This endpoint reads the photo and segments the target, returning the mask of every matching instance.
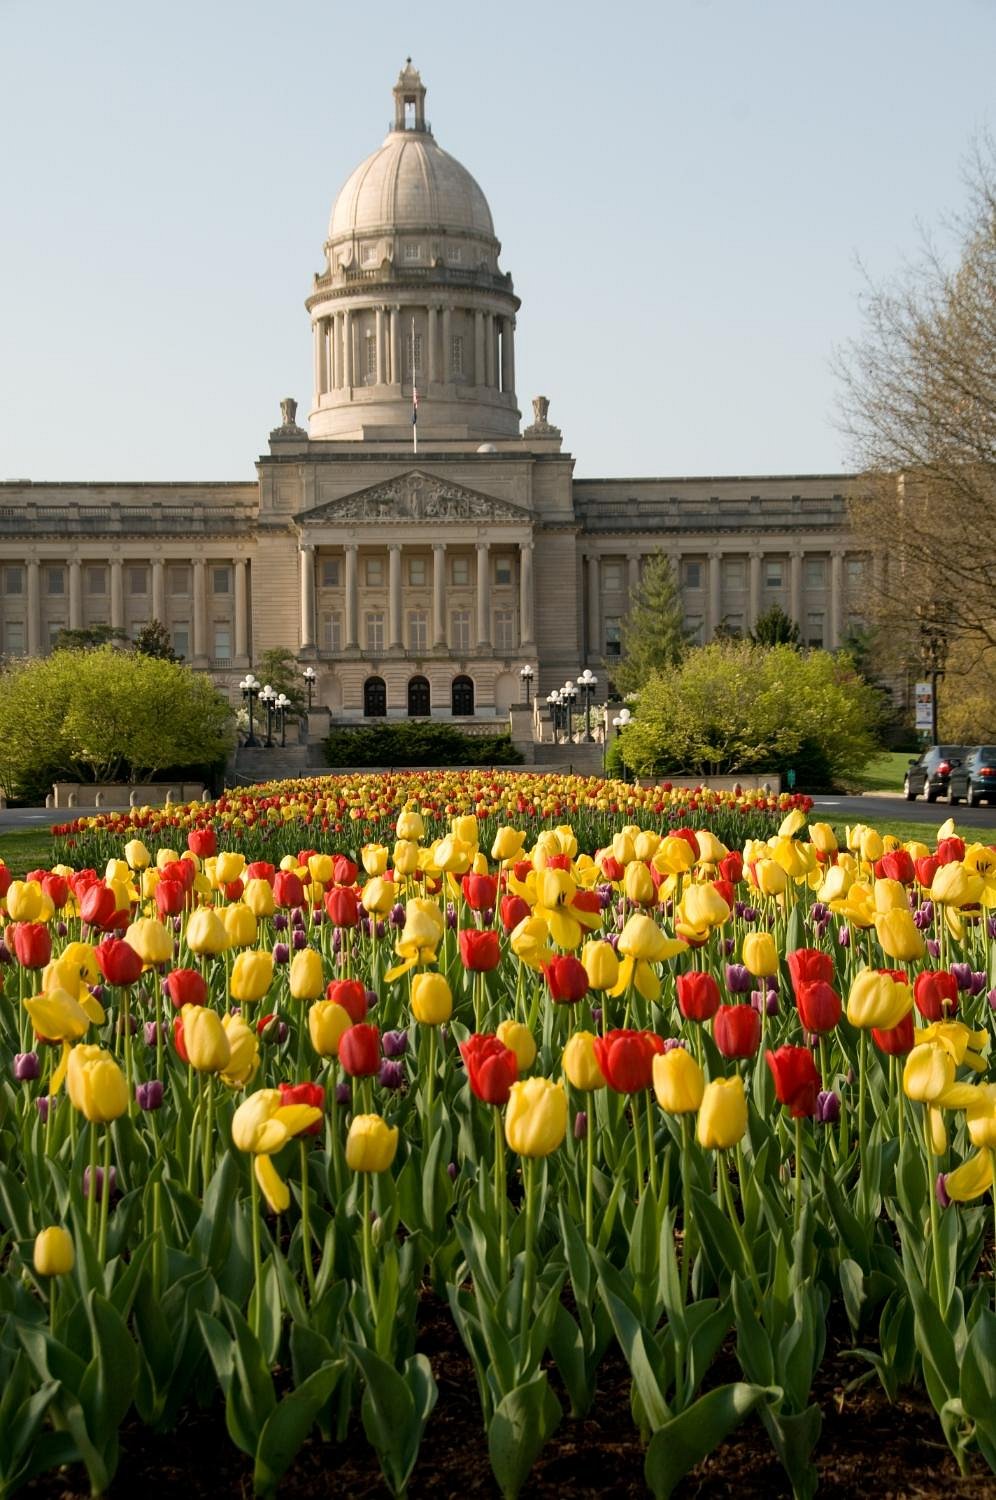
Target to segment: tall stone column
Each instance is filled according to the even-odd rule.
[[[489,387],[494,387],[497,383],[495,377],[495,362],[496,358],[495,345],[495,321],[493,315],[489,313],[486,315],[485,330],[485,358],[486,370],[484,383]]]
[[[208,654],[207,647],[207,610],[206,565],[204,558],[196,558],[193,565],[193,581],[194,585],[193,606],[193,666],[206,667]]]
[[[34,657],[39,655],[41,650],[40,574],[40,566],[37,559],[29,559],[26,566],[27,581],[26,586],[26,638],[28,655]]]
[[[760,552],[755,551],[750,553],[749,562],[749,596],[748,629],[753,631],[761,612],[761,578],[762,556]]]
[[[123,629],[125,624],[123,585],[123,563],[121,559],[112,559],[111,564],[110,622],[112,629]]]
[[[444,306],[442,312],[442,340],[441,379],[446,384],[452,384],[454,376],[452,365],[452,314],[449,306]]]
[[[82,603],[82,570],[80,560],[71,560],[69,566],[69,628],[73,630],[80,630],[83,624]]]
[[[490,647],[491,641],[491,598],[489,548],[489,542],[478,542],[476,548],[477,561],[476,574],[477,628],[477,646],[479,650]]]
[[[166,624],[165,581],[165,563],[160,557],[152,561],[152,618]]]
[[[389,578],[388,645],[391,650],[403,648],[402,623],[401,544],[393,543],[389,545]]]
[[[381,306],[375,310],[375,347],[376,369],[376,384],[380,386],[386,383],[385,374],[385,345],[384,310]]]
[[[237,666],[248,666],[249,662],[247,579],[248,564],[245,559],[237,558],[234,563],[234,647]]]
[[[400,385],[402,381],[402,368],[400,360],[400,310],[398,306],[393,306],[390,311],[389,325],[390,349],[390,381],[392,385]]]
[[[799,627],[801,636],[803,631],[802,610],[802,575],[803,553],[797,550],[790,554],[790,564],[789,614]]]
[[[596,660],[600,659],[602,654],[601,636],[600,561],[598,554],[589,552],[587,560],[587,608],[588,630],[588,657]]]
[[[345,550],[345,649],[355,649],[358,644],[358,590],[357,586],[358,566],[358,545],[354,543],[346,543]]]
[[[314,353],[314,386],[316,398],[320,398],[326,389],[325,370],[325,321],[318,318],[313,325]]]
[[[437,326],[437,307],[431,304],[428,309],[428,321],[427,332],[428,346],[427,369],[427,380],[430,385],[437,383],[439,377],[437,351],[437,341],[438,337]]]
[[[482,311],[475,311],[475,320],[474,349],[475,371],[475,384],[479,387],[485,385],[486,358],[485,335],[485,317]]]
[[[520,646],[524,648],[534,646],[533,543],[529,541],[520,544],[520,599]]]
[[[829,649],[835,650],[841,645],[843,600],[843,551],[835,548],[831,554],[830,603],[830,632]]]
[[[315,648],[316,626],[315,563],[315,545],[302,543],[299,547],[300,587],[300,612],[301,650],[313,652]]]
[[[504,393],[510,393],[514,388],[514,366],[512,336],[513,318],[504,316],[501,321],[501,388]]]
[[[342,313],[335,313],[330,320],[330,346],[331,390],[337,390],[341,387],[342,364]]]
[[[447,644],[445,606],[445,558],[446,548],[444,543],[433,543],[433,627],[432,644],[433,648],[445,648]]]
[[[343,376],[342,383],[344,388],[350,388],[354,385],[353,336],[352,316],[350,310],[345,310],[343,314]]]
[[[708,558],[708,626],[710,637],[714,637],[722,622],[721,579],[721,556],[719,552],[711,552]]]
[[[628,559],[628,590],[631,602],[635,591],[640,587],[641,559],[639,554],[629,554]]]

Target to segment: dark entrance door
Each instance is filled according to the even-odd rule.
[[[384,680],[380,677],[376,676],[366,679],[364,686],[364,716],[369,717],[386,717],[386,686]]]
[[[408,686],[408,713],[410,717],[428,717],[430,713],[430,684],[424,676],[417,676],[410,679]]]
[[[458,676],[453,679],[451,690],[451,704],[453,716],[474,716],[474,684],[468,676]]]

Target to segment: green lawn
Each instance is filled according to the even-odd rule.
[[[902,751],[884,752],[868,763],[864,771],[852,778],[848,778],[848,791],[860,792],[889,791],[898,792],[902,790],[904,774],[912,757],[910,752]]]
[[[27,870],[49,868],[53,860],[52,840],[47,828],[43,827],[20,829],[0,833],[0,859],[20,878]]]

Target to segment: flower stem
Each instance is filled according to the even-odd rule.
[[[252,1329],[257,1340],[261,1339],[262,1319],[262,1269],[259,1188],[255,1171],[255,1161],[250,1163],[252,1253],[253,1259],[254,1283]]]
[[[315,1301],[316,1289],[312,1250],[310,1218],[310,1193],[308,1171],[308,1154],[305,1138],[299,1137],[299,1148],[301,1179],[301,1217],[302,1251],[305,1277],[311,1302]]]
[[[589,1111],[585,1141],[585,1225],[586,1239],[589,1245],[593,1242],[593,1177],[594,1155],[594,1122],[595,1112],[593,1095],[592,1107]]]
[[[797,1236],[799,1232],[802,1215],[802,1195],[803,1187],[802,1156],[803,1145],[802,1118],[795,1118],[795,1182],[794,1231]]]
[[[535,1251],[536,1217],[535,1164],[534,1158],[524,1157],[522,1163],[525,1197],[525,1240],[523,1285],[520,1318],[521,1343],[524,1348],[528,1340],[532,1317],[532,1310],[535,1294]]]
[[[720,1192],[725,1204],[727,1215],[737,1237],[754,1292],[757,1306],[760,1307],[762,1300],[761,1292],[757,1274],[743,1228],[734,1206],[729,1180],[728,1165],[725,1152],[718,1152],[718,1175],[720,1186]]]
[[[363,1172],[362,1214],[362,1249],[364,1276],[371,1317],[376,1324],[376,1299],[374,1279],[370,1189],[370,1172]]]
[[[499,1287],[504,1288],[508,1279],[508,1208],[507,1173],[502,1113],[498,1108],[492,1110],[494,1125],[495,1148],[494,1167],[494,1189],[496,1213],[499,1225]]]
[[[682,1215],[683,1227],[681,1261],[681,1285],[683,1302],[687,1302],[692,1257],[691,1156],[691,1140],[692,1120],[690,1115],[686,1113],[680,1116],[682,1137],[681,1162],[682,1192]]]
[[[930,1129],[929,1106],[925,1104],[923,1108],[924,1138],[928,1175],[928,1194],[932,1256],[937,1306],[943,1319],[946,1312],[946,1301],[944,1294],[939,1245],[939,1207],[934,1185],[936,1160],[933,1151]]]
[[[102,1267],[106,1261],[106,1249],[108,1214],[110,1193],[110,1173],[111,1135],[109,1126],[105,1127],[103,1157],[103,1174],[100,1193],[100,1217],[98,1251],[98,1257]]]

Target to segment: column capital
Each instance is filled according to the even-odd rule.
[[[343,548],[346,553],[357,553],[359,544],[351,541],[343,543]]]
[[[316,551],[316,543],[312,541],[308,541],[301,539],[303,540],[299,540],[299,550],[304,553]]]
[[[388,548],[389,552],[401,552],[403,547],[402,543],[394,541],[388,543]]]
[[[445,541],[434,541],[432,544],[432,549],[434,553],[440,553],[445,552],[447,545]]]

